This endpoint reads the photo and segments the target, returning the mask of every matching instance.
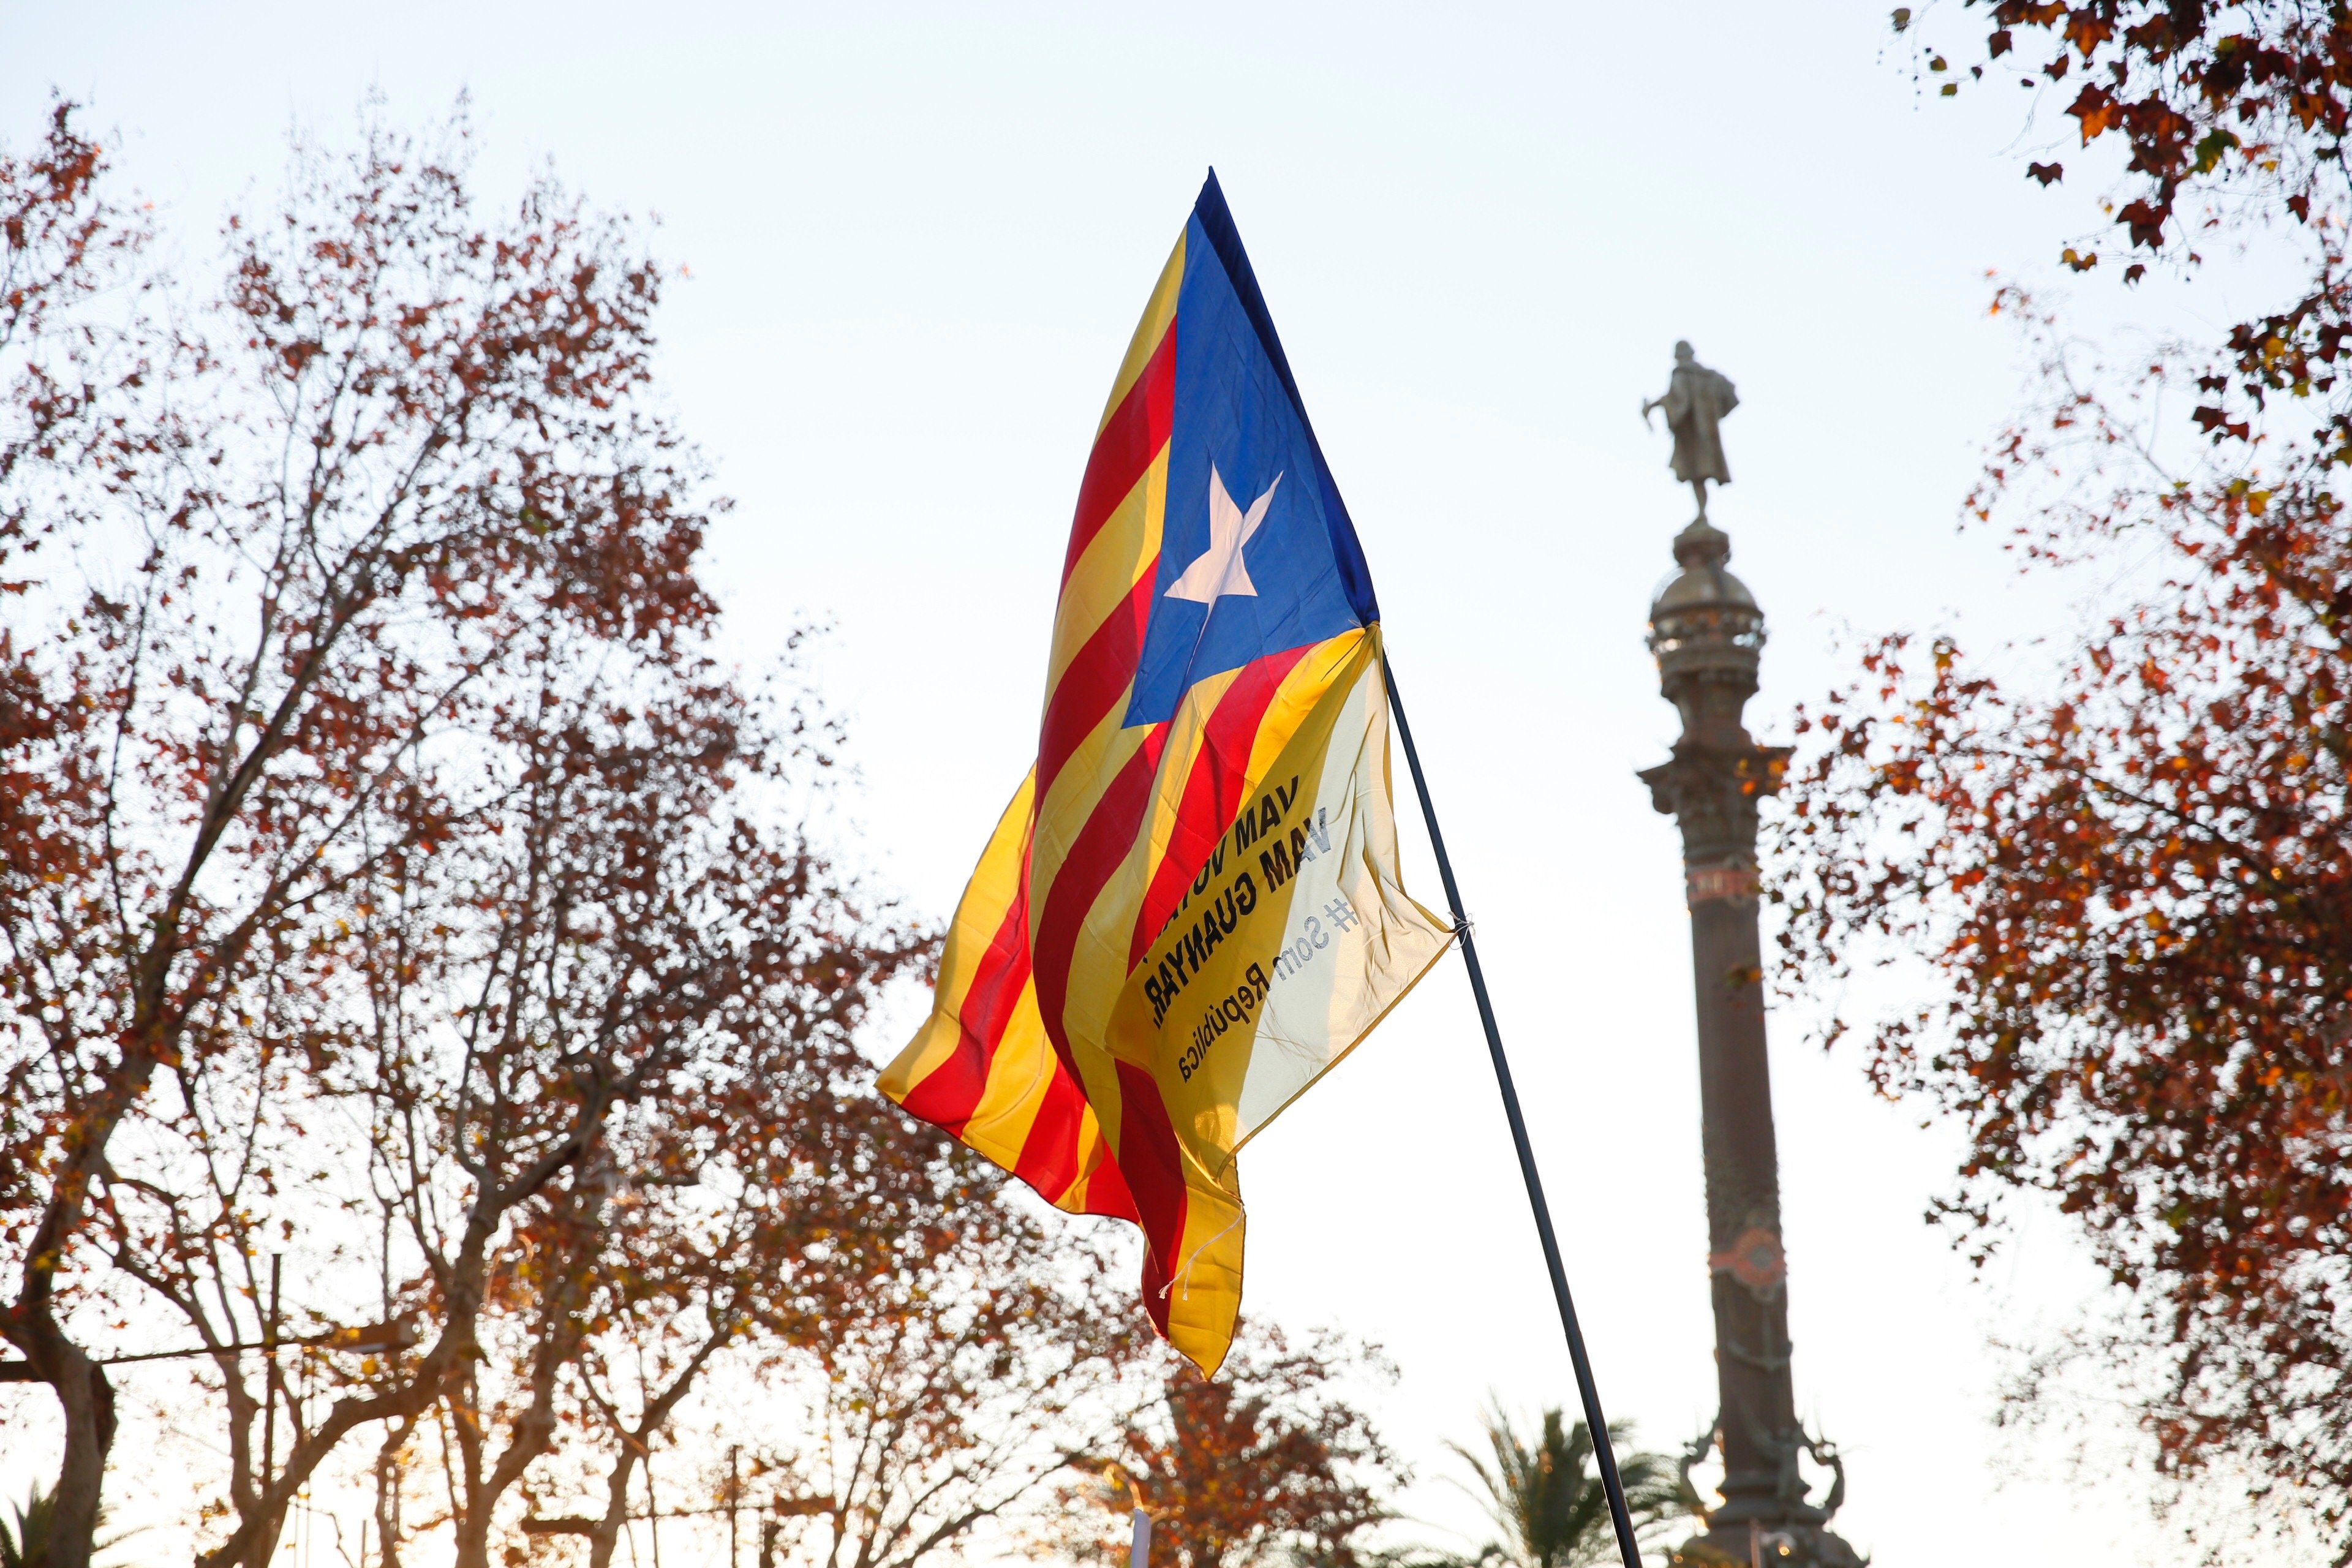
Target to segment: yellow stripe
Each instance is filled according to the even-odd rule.
[[[1159,875],[1179,817],[1183,794],[1205,738],[1205,724],[1242,671],[1237,669],[1204,679],[1192,688],[1171,725],[1143,832],[1148,847],[1145,875],[1136,892],[1135,908],[1139,910],[1144,891]],[[1258,794],[1275,760],[1329,690],[1334,670],[1343,667],[1364,631],[1357,627],[1311,648],[1284,677],[1258,725],[1237,793],[1245,799]],[[1230,828],[1231,823],[1216,824],[1218,837]]]
[[[1064,586],[1057,608],[1045,690],[1047,705],[1071,661],[1114,612],[1118,610],[1140,579],[1156,567],[1164,522],[1169,451],[1164,443],[1145,472],[1089,542]]]
[[[883,1072],[877,1085],[887,1097],[898,1101],[955,1052],[961,1038],[960,1011],[989,949],[1020,890],[1024,846],[1036,782],[1034,768],[1019,786],[999,820],[961,899],[942,951],[940,973],[930,1017],[916,1037]]]
[[[1191,773],[1205,742],[1205,726],[1243,670],[1237,668],[1204,679],[1189,689],[1171,722],[1154,779],[1153,793],[1134,841],[1087,910],[1072,952],[1064,1023],[1090,1093],[1118,1094],[1116,1075],[1106,1051],[1090,1059],[1082,1047],[1106,1038],[1113,1008],[1131,971],[1133,931],[1150,887],[1167,854]],[[1265,772],[1329,690],[1335,674],[1345,668],[1366,632],[1352,629],[1315,647],[1286,674],[1257,730],[1239,793],[1253,795],[1264,784]],[[1056,845],[1048,852],[1048,823],[1065,797],[1063,781],[1070,780],[1098,737],[1090,737],[1052,791],[1040,823],[1033,862],[1033,888],[1046,889],[1067,854],[1061,834],[1075,837],[1085,819],[1051,830]],[[1132,746],[1107,748],[1104,766],[1083,791],[1074,784],[1066,795],[1091,809],[1101,784],[1133,755]],[[1032,908],[1033,932],[1040,910]]]
[[[1170,1343],[1212,1376],[1230,1351],[1241,1304],[1245,1226],[1236,1170],[1229,1166],[1223,1181],[1212,1175],[1187,1149],[1181,1155],[1187,1193],[1186,1218],[1166,1300]],[[1260,724],[1246,769],[1244,795],[1255,795],[1283,750],[1331,690],[1335,674],[1347,668],[1365,629],[1355,629],[1317,646],[1286,674]]]
[[[1186,232],[1181,230],[1177,243],[1157,282],[1130,342],[1097,428],[1098,436],[1140,374],[1174,319],[1183,272],[1186,241]]]
[[[1245,1226],[1238,1184],[1228,1173],[1228,1184],[1218,1183],[1187,1154],[1182,1162],[1188,1198],[1186,1218],[1167,1296],[1170,1342],[1209,1374],[1213,1374],[1230,1348],[1240,1306]]]
[[[1074,1214],[1087,1214],[1094,1178],[1110,1154],[1093,1108],[1089,1105],[1083,1115],[1079,1136],[1082,1155],[1081,1173],[1055,1203],[1055,1206]]]
[[[987,1083],[961,1137],[961,1141],[1008,1170],[1014,1168],[1045,1094],[1058,1066],[1039,1014],[1033,978],[1025,984],[992,1058]]]
[[[1365,628],[1353,628],[1312,647],[1286,674],[1256,731],[1246,770],[1251,793],[1255,793],[1282,751],[1305,724],[1315,708],[1331,693],[1336,674],[1347,668],[1360,641],[1371,634]]]
[[[1150,734],[1149,726],[1121,727],[1131,692],[1123,690],[1091,732],[1076,748],[1043,799],[1037,814],[1031,854],[1032,904],[1028,914],[1033,940],[1049,892],[1076,838],[1098,804],[1107,784],[1127,764]]]
[[[1206,721],[1243,671],[1238,668],[1204,679],[1190,689],[1172,721],[1154,780],[1153,797],[1128,850],[1087,910],[1073,948],[1064,1021],[1090,1100],[1100,1109],[1108,1124],[1117,1126],[1122,1091],[1113,1057],[1104,1047],[1112,1012],[1132,970],[1133,931],[1176,821],[1186,781],[1204,745]],[[1138,1064],[1156,1070],[1157,1063]]]
[[[1089,908],[1072,950],[1064,1022],[1093,1099],[1099,1083],[1109,1096],[1118,1094],[1118,1079],[1108,1053],[1101,1048],[1113,1010],[1129,973],[1133,930],[1145,895],[1150,842],[1140,829]],[[1091,1060],[1081,1044],[1093,1048]]]
[[[1151,878],[1157,876],[1179,816],[1184,788],[1204,743],[1206,721],[1243,671],[1238,668],[1204,679],[1189,689],[1171,721],[1140,836],[1147,846],[1145,877],[1136,890],[1135,906],[1139,911]],[[1132,912],[1128,938],[1131,941]]]
[[[1008,1172],[1016,1171],[1045,1099],[1061,1069],[1039,1014],[1033,980],[1025,985],[991,1060],[989,1079],[959,1140]],[[1062,1193],[1042,1194],[1067,1212],[1084,1213],[1091,1178],[1109,1152],[1096,1110],[1100,1101],[1090,1095],[1074,1135],[1074,1180]]]

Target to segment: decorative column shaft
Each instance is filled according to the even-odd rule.
[[[1764,617],[1747,588],[1727,572],[1728,538],[1701,516],[1674,542],[1680,570],[1653,605],[1649,642],[1660,668],[1663,693],[1677,706],[1684,729],[1668,762],[1642,773],[1657,811],[1675,816],[1682,832],[1694,961],[1711,1279],[1720,1405],[1716,1426],[1689,1451],[1685,1468],[1719,1445],[1725,1473],[1706,1531],[1675,1554],[1677,1564],[1725,1562],[1848,1568],[1860,1559],[1824,1525],[1842,1500],[1844,1476],[1832,1447],[1806,1435],[1795,1415],[1774,1126],[1771,1109],[1758,913],[1756,852],[1759,802],[1778,789],[1789,749],[1759,745],[1743,727],[1742,709],[1756,689]],[[1836,1469],[1837,1479],[1822,1501],[1811,1501],[1798,1463],[1805,1451]]]

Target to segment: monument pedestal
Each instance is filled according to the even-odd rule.
[[[1769,1527],[1754,1524],[1742,1529],[1712,1528],[1685,1542],[1669,1555],[1669,1563],[1675,1568],[1797,1568],[1801,1565],[1817,1565],[1821,1568],[1864,1568],[1864,1561],[1841,1538],[1820,1525],[1784,1524]]]

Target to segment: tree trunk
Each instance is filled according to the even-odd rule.
[[[625,1446],[608,1478],[608,1500],[606,1512],[591,1537],[591,1553],[589,1568],[611,1568],[620,1532],[625,1522],[627,1488],[634,1470],[635,1454]]]
[[[394,1484],[396,1450],[393,1442],[387,1442],[379,1456],[375,1468],[376,1494],[375,1516],[378,1542],[379,1568],[400,1568],[401,1531],[397,1520],[398,1498]],[[405,1437],[404,1427],[398,1436]]]
[[[48,1315],[44,1303],[20,1314],[8,1337],[24,1352],[37,1380],[48,1384],[58,1400],[65,1426],[64,1452],[54,1493],[54,1510],[43,1568],[88,1568],[94,1551],[104,1470],[116,1426],[113,1390],[103,1370],[64,1335]]]
[[[489,1568],[488,1540],[490,1509],[469,1510],[460,1524],[456,1545],[455,1568]]]

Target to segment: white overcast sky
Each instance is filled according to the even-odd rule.
[[[1369,558],[1536,1134],[1607,1405],[1658,1447],[1680,1446],[1714,1411],[1688,952],[1675,833],[1633,778],[1675,736],[1641,634],[1689,501],[1635,411],[1664,386],[1677,336],[1739,386],[1726,440],[1737,481],[1713,509],[1772,627],[1751,728],[1785,740],[1790,708],[1838,679],[1837,628],[1958,624],[1977,645],[2067,630],[2073,601],[2020,585],[1992,536],[1955,528],[1979,450],[2021,386],[2018,342],[1988,309],[1989,268],[2046,282],[2058,244],[2095,221],[2089,164],[2047,194],[2021,177],[2024,153],[2058,134],[2014,90],[1956,107],[1927,95],[1876,5],[932,5],[74,4],[0,0],[0,137],[23,147],[58,87],[120,132],[119,163],[201,261],[227,204],[267,199],[291,126],[347,139],[363,94],[417,121],[471,93],[488,190],[507,194],[542,163],[599,203],[659,216],[658,250],[687,268],[663,311],[667,393],[739,504],[713,539],[713,570],[746,661],[769,659],[797,620],[829,620],[823,693],[848,719],[873,865],[920,910],[943,917],[1033,746],[1056,569],[1093,423],[1138,311],[1209,164],[1217,168]],[[2037,1224],[1979,1277],[1919,1216],[1951,1173],[1954,1139],[1868,1093],[1854,1058],[1823,1055],[1784,1016],[1773,1039],[1800,1409],[1850,1456],[1849,1539],[1900,1568],[2171,1561],[2178,1552],[2131,1485],[2072,1486],[2055,1447],[2022,1447],[1990,1425],[2002,1359],[1989,1344],[2062,1329],[2092,1282],[2062,1225]],[[1249,1307],[1296,1328],[1332,1322],[1383,1343],[1404,1374],[1381,1404],[1387,1434],[1422,1466],[1416,1512],[1466,1525],[1439,1440],[1467,1437],[1481,1398],[1573,1405],[1573,1387],[1465,981],[1450,960],[1348,1065],[1248,1151]],[[1410,802],[1400,801],[1415,890],[1441,901]],[[2189,320],[2229,319],[2219,283],[2164,297]],[[142,1465],[122,1484],[173,1494],[170,1468]]]

